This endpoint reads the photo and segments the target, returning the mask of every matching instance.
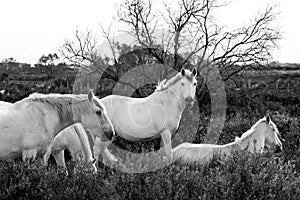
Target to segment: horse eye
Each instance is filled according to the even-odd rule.
[[[194,83],[194,86],[198,85],[196,84],[198,83]]]
[[[184,86],[184,83],[182,81],[181,85]]]

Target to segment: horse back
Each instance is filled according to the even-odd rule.
[[[48,126],[56,120],[53,118],[47,118],[47,115],[51,113],[48,109],[41,112],[41,108],[38,108],[34,105],[30,103],[24,102],[17,102],[6,107],[1,109],[0,116],[0,144],[1,148],[0,157],[6,153],[4,152],[18,152],[20,153],[24,150],[34,149],[38,151],[43,150],[50,144],[54,136],[50,131],[53,130],[53,126]],[[46,121],[51,120],[53,121]]]

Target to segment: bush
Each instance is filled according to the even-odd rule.
[[[257,120],[265,115],[265,110],[269,111],[284,140],[283,145],[284,151],[276,154],[268,152],[259,155],[242,152],[235,153],[232,157],[226,160],[215,158],[206,166],[187,166],[177,162],[171,164],[156,171],[145,173],[126,173],[113,168],[101,167],[96,175],[83,163],[76,163],[72,177],[66,177],[65,172],[53,166],[47,167],[42,166],[38,161],[32,164],[27,164],[20,161],[0,161],[0,199],[133,199],[264,199],[300,199],[300,130],[299,107],[280,102],[280,113],[275,106],[280,100],[265,97],[269,101],[275,101],[271,104],[266,104],[262,111],[258,107],[254,109],[259,110],[255,114],[249,106],[251,98],[245,99],[248,101],[230,101],[229,110],[223,131],[218,140],[218,144],[225,144],[233,141],[235,136],[239,136],[253,125]],[[177,134],[197,131],[197,135],[193,138],[190,134],[182,135],[174,142],[173,147],[182,142],[187,141],[202,142],[206,132],[206,127],[209,122],[209,113],[206,109],[203,113],[194,113],[186,110],[182,119],[182,126]],[[150,155],[141,159],[133,156],[122,160],[127,169],[144,171],[153,166],[144,165],[147,161],[155,159]],[[159,139],[155,143],[138,143],[138,145],[124,141],[119,141],[119,145],[124,149],[134,152],[143,152],[153,150],[155,145],[159,144]],[[192,119],[194,124],[199,120],[199,127],[187,126]],[[162,158],[157,158],[151,164],[158,165],[162,163]],[[134,166],[129,165],[133,162],[138,164]]]
[[[204,166],[187,166],[179,163],[175,163],[154,172],[140,174],[120,172],[111,168],[103,168],[95,175],[83,163],[77,163],[73,177],[66,177],[64,173],[53,167],[46,168],[37,163],[29,165],[19,161],[9,161],[1,163],[0,172],[1,177],[0,182],[0,199],[300,199],[300,178],[295,165],[292,161],[286,162],[283,157],[279,154],[274,155],[270,153],[266,153],[262,155],[255,155],[245,152],[240,152],[233,155],[233,157],[223,161],[216,158],[208,165]]]

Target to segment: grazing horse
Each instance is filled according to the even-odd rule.
[[[274,122],[270,120],[269,114],[263,118],[259,120],[247,131],[243,134],[240,138],[236,137],[234,142],[229,143],[224,145],[206,144],[201,144],[183,143],[179,145],[172,150],[173,151],[174,161],[179,160],[187,164],[196,163],[203,164],[207,163],[212,160],[214,155],[219,155],[225,157],[231,155],[232,151],[243,150],[247,150],[253,153],[262,153],[265,146],[270,148],[273,147],[279,147],[282,151],[282,143],[279,138],[279,132]]]
[[[162,139],[167,157],[170,161],[172,156],[171,147],[171,134],[175,132],[178,128],[182,113],[186,106],[187,105],[192,105],[195,97],[196,86],[197,82],[196,78],[197,74],[197,70],[195,68],[191,71],[183,69],[168,81],[162,81],[153,93],[147,97],[143,98],[134,98],[116,95],[110,95],[101,99],[106,108],[109,117],[115,129],[116,134],[125,139],[131,141],[141,141],[153,138],[160,135]]]
[[[76,123],[68,127],[63,130],[55,137],[53,142],[45,155],[46,157],[46,161],[47,163],[51,153],[55,159],[57,165],[63,167],[67,169],[65,162],[64,154],[64,150],[67,149],[69,150],[73,159],[79,158],[79,154],[81,154],[83,159],[86,163],[91,163],[93,168],[94,172],[97,172],[97,169],[95,165],[96,161],[96,159],[94,159],[89,140],[89,136],[92,137],[92,142],[93,140],[94,142],[94,137],[90,132],[88,137],[87,133],[81,123]],[[83,144],[80,138],[83,138],[86,144]],[[93,142],[92,143],[93,146]]]
[[[95,137],[90,131],[85,129],[80,123],[76,123],[66,128],[59,133],[54,139],[54,140],[46,154],[46,163],[51,155],[54,157],[57,165],[67,169],[65,162],[64,150],[67,149],[69,150],[73,159],[75,159],[80,155],[77,155],[81,153],[84,161],[87,163],[92,163],[92,167],[95,172],[97,172],[97,168],[96,165],[98,162],[99,153],[103,156],[104,164],[108,164],[111,162],[117,162],[117,160],[107,149],[103,149],[101,145],[102,143],[99,137]],[[79,134],[81,135],[81,139],[83,137],[88,145],[83,145],[80,139]],[[97,156],[94,159],[93,154]]]
[[[96,99],[91,89],[87,95],[59,94],[50,94],[46,95],[42,94],[33,94],[26,98],[11,105],[0,107],[0,160],[4,160],[12,158],[19,157],[21,153],[24,160],[29,157],[35,158],[37,154],[43,155],[48,151],[56,135],[65,128],[75,123],[81,122],[83,126],[91,131],[95,136],[107,138],[111,139],[114,135],[114,131],[112,125],[103,111],[103,105],[99,99]],[[83,138],[80,138],[82,144],[85,144]],[[46,157],[44,156],[43,160],[46,165]]]
[[[103,156],[104,164],[108,164],[111,162],[117,162],[117,159],[109,152],[107,148],[103,149],[101,145],[102,143],[99,137],[95,137],[90,131],[85,129],[79,122],[68,127],[63,130],[55,137],[53,142],[46,154],[46,159],[47,163],[51,153],[55,159],[57,165],[66,168],[64,153],[64,150],[67,149],[70,151],[72,158],[77,158],[79,153],[82,153],[83,159],[86,163],[92,163],[92,166],[95,172],[97,172],[97,168],[96,165],[98,162],[99,153]],[[80,139],[79,134],[81,134],[81,137],[88,141],[88,145],[83,145]],[[94,159],[93,154],[96,155]]]

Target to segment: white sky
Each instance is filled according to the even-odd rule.
[[[115,4],[119,0],[27,0],[2,0],[0,4],[0,62],[6,58],[13,57],[19,62],[36,63],[42,54],[54,53],[63,44],[64,40],[73,36],[77,27],[79,30],[92,29],[94,33],[100,33],[100,22],[105,27],[109,26],[112,20],[112,17],[116,15],[116,9]],[[244,24],[260,10],[275,3],[279,4],[277,9],[280,13],[276,25],[282,29],[284,39],[280,43],[280,50],[274,53],[274,60],[282,62],[295,62],[300,63],[300,27],[297,21],[300,17],[300,0],[234,0],[226,7],[221,9],[217,14],[218,19],[229,27],[237,27]]]

